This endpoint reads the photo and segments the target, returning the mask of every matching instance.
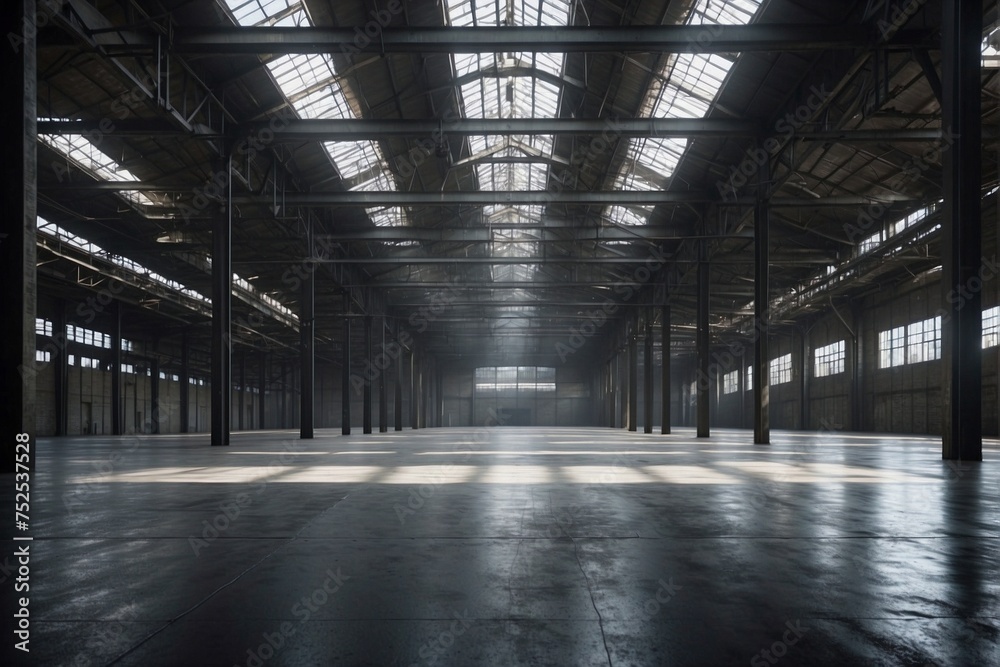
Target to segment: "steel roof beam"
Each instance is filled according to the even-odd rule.
[[[228,54],[405,53],[588,52],[724,53],[809,51],[867,48],[905,49],[931,46],[932,31],[901,32],[895,35],[889,44],[881,44],[881,34],[871,26],[861,25],[777,24],[752,24],[748,25],[684,25],[605,27],[407,27],[381,29],[376,39],[367,36],[360,26],[351,28],[309,27],[176,27],[171,36],[170,51],[181,54]],[[108,54],[151,52],[156,43],[154,35],[136,31],[126,40],[116,37],[97,40]]]

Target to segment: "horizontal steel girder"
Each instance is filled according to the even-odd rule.
[[[194,28],[177,26],[171,34],[170,51],[181,54],[215,53],[222,54],[356,53],[402,53],[597,52],[716,53],[809,51],[882,47],[898,49],[931,46],[931,31],[897,33],[888,45],[880,45],[881,35],[871,27],[858,25],[829,26],[813,24],[691,25],[605,27],[446,27],[382,28],[373,20],[370,24],[374,37],[365,34],[366,25],[352,28],[254,27]],[[108,54],[151,52],[157,43],[152,33],[123,31],[124,38],[112,35],[100,40]]]
[[[279,122],[263,121],[244,124],[236,131],[247,136],[267,136],[268,143],[315,141],[331,142],[392,137],[489,136],[530,135],[603,135],[611,139],[619,137],[700,138],[727,137],[735,138],[765,136],[760,121],[716,118],[694,119],[657,118],[651,119],[574,119],[570,118],[504,119],[442,119],[290,119]],[[100,133],[104,136],[188,136],[210,140],[218,139],[219,135],[206,128],[192,132],[155,120],[88,121],[82,120],[49,120],[37,122],[37,134],[55,135]],[[793,136],[799,139],[830,142],[865,142],[936,141],[942,138],[941,129],[830,130],[799,128]]]

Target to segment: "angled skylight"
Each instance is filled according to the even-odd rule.
[[[667,59],[665,66],[651,85],[640,111],[640,117],[665,118],[702,118],[706,116],[736,58],[717,54],[677,54]],[[662,189],[674,171],[688,145],[688,139],[649,138],[630,139],[622,169],[614,181],[614,189],[650,191]],[[749,23],[759,8],[760,0],[697,0],[689,14],[685,24],[693,25],[712,24],[743,25]],[[633,225],[645,223],[652,208],[610,206],[606,211],[606,218],[617,224]]]
[[[122,181],[139,181],[140,179],[117,161],[103,152],[84,135],[66,134],[59,135],[39,134],[38,139],[63,155],[73,164],[99,181],[109,182]],[[144,207],[157,204],[145,194],[138,191],[121,191],[117,194],[142,214]],[[59,120],[65,122],[69,119],[53,119],[45,118],[40,120]]]
[[[116,265],[142,280],[146,280],[202,303],[210,304],[212,300],[199,292],[149,269],[136,261],[108,251],[96,244],[38,216],[36,222],[38,233],[51,238],[58,242],[78,249],[90,256],[97,257]],[[270,310],[269,314],[276,319],[292,327],[297,327],[298,318],[296,314],[275,298],[259,290],[234,272],[233,277],[233,294],[260,310],[264,310],[263,306]],[[202,268],[210,270],[211,263],[210,258],[203,258]]]
[[[558,115],[565,54],[554,53],[508,52],[495,53],[453,54],[455,73],[459,81],[457,92],[463,116],[469,118],[553,118]],[[515,135],[511,136],[470,136],[468,141],[479,189],[485,191],[541,191],[547,188],[554,141],[552,135]],[[445,0],[448,25],[466,27],[505,26],[567,26],[570,18],[571,2],[567,0],[510,0],[487,2],[472,0]],[[522,232],[511,230],[497,234],[492,255],[499,257],[531,257],[538,251],[537,243]],[[538,222],[541,215],[541,206],[513,206],[499,203],[483,207],[484,220],[493,223]],[[494,281],[530,280],[536,271],[533,265],[507,265],[493,266]]]
[[[360,116],[351,106],[342,88],[332,59],[326,54],[291,54],[280,56],[266,63],[273,78],[291,106],[302,119],[352,119]],[[381,191],[396,191],[396,182],[377,142],[365,141],[327,142],[323,144],[349,190]],[[312,26],[312,22],[302,2],[298,0],[223,0],[237,22],[241,26]],[[403,209],[370,208],[365,210],[374,224],[384,226],[404,223]]]

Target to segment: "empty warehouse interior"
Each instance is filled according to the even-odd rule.
[[[1000,665],[1000,3],[988,0],[19,0],[5,5],[4,75],[15,95],[6,113],[5,200],[13,213],[0,236],[6,461],[2,497],[15,516],[4,533],[5,664],[46,665],[920,665]]]

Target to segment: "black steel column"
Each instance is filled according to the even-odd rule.
[[[300,381],[301,385],[300,408],[300,439],[312,439],[314,435],[315,375],[315,335],[314,331],[315,317],[315,296],[314,281],[315,271],[306,271],[302,281],[302,293],[300,319],[300,336],[301,340],[300,355]]]
[[[246,352],[240,353],[240,378],[239,382],[240,388],[238,394],[238,404],[237,429],[242,431],[245,427],[244,421],[245,407],[244,405],[246,380]]]
[[[342,435],[351,435],[351,415],[350,398],[351,384],[350,380],[351,368],[351,334],[350,301],[349,296],[345,293],[344,300],[344,339],[342,351]]]
[[[661,382],[661,413],[662,417],[661,434],[671,434],[671,369],[670,360],[671,338],[671,310],[669,305],[663,305],[661,313],[662,318],[661,325],[662,363]]]
[[[159,423],[159,379],[160,381],[159,363],[155,360],[150,360],[150,430],[152,434],[159,434],[160,430]]]
[[[755,278],[754,291],[755,295],[753,383],[754,444],[769,444],[770,431],[769,420],[769,350],[768,339],[770,323],[769,276],[769,210],[767,196],[770,178],[770,163],[766,159],[759,172],[759,181],[754,216],[754,260]]]
[[[181,340],[181,360],[179,396],[180,433],[188,433],[190,428],[189,413],[189,393],[190,381],[189,377],[190,373],[189,362],[189,342],[188,333],[183,333]]]
[[[371,314],[364,317],[364,344],[366,364],[363,380],[363,434],[372,434],[372,390],[371,373],[374,367],[372,363],[372,327],[373,323]]]
[[[4,237],[0,243],[0,285],[3,291],[4,317],[0,318],[0,330],[3,342],[0,346],[0,372],[5,381],[5,397],[0,403],[3,417],[6,456],[0,469],[15,472],[15,434],[26,433],[34,444],[36,429],[36,394],[35,325],[37,306],[36,236],[37,218],[37,161],[36,154],[37,82],[36,37],[34,29],[22,30],[21,26],[35,26],[36,4],[35,0],[14,0],[3,5],[4,24],[16,30],[15,34],[24,40],[3,57],[3,80],[13,96],[3,107],[6,153],[3,184],[5,213]]]
[[[419,428],[419,399],[418,364],[417,353],[415,347],[411,347],[410,358],[410,391],[409,400],[411,428],[415,430]]]
[[[652,433],[653,427],[654,409],[653,393],[654,389],[653,376],[653,309],[647,309],[645,327],[644,352],[644,433]]]
[[[112,435],[124,435],[124,427],[121,374],[122,358],[122,306],[120,301],[115,301],[112,312],[111,359],[111,409]]]
[[[379,432],[384,433],[388,431],[388,411],[387,398],[386,375],[389,371],[388,357],[386,353],[385,335],[386,323],[384,315],[381,319],[381,335],[380,354],[375,369],[378,374],[379,406]]]
[[[697,437],[706,438],[710,436],[710,392],[712,381],[710,374],[711,351],[710,346],[710,264],[708,260],[708,241],[702,239],[699,250],[697,314],[697,330],[696,334],[698,363],[697,400]]]
[[[58,351],[53,351],[52,362],[54,366],[54,384],[56,419],[56,435],[61,436],[68,435],[68,409],[69,405],[68,394],[68,357],[66,333],[67,318],[65,304],[60,301],[57,306],[53,324],[53,338],[54,348]]]
[[[258,413],[258,428],[262,430],[265,426],[267,378],[267,357],[266,352],[259,352]]]
[[[943,261],[942,291],[946,315],[942,319],[943,398],[942,429],[942,458],[952,460],[982,460],[981,387],[981,337],[982,243],[980,190],[982,174],[981,115],[980,78],[983,17],[981,4],[958,0],[945,0],[942,33],[943,127],[947,136],[955,137],[952,145],[943,149],[944,208],[942,217]]]
[[[638,382],[638,317],[634,316],[629,325],[628,338],[628,391],[627,424],[628,431],[637,431]]]
[[[231,190],[231,156],[227,155],[221,166],[225,176],[224,198],[215,217],[212,238],[212,342],[211,383],[211,446],[228,446],[230,441],[232,372],[231,365],[231,305],[232,283],[231,248],[232,221]]]
[[[809,381],[814,365],[810,357],[810,350],[807,331],[803,328],[800,333],[801,334],[800,345],[800,376],[799,380],[800,398],[800,415],[801,429],[806,430],[810,428],[810,410],[809,399],[810,401]]]
[[[398,349],[398,355],[396,361],[396,370],[394,386],[394,431],[402,431],[403,427],[402,404],[403,406],[402,394],[403,372],[403,349],[401,344]]]

